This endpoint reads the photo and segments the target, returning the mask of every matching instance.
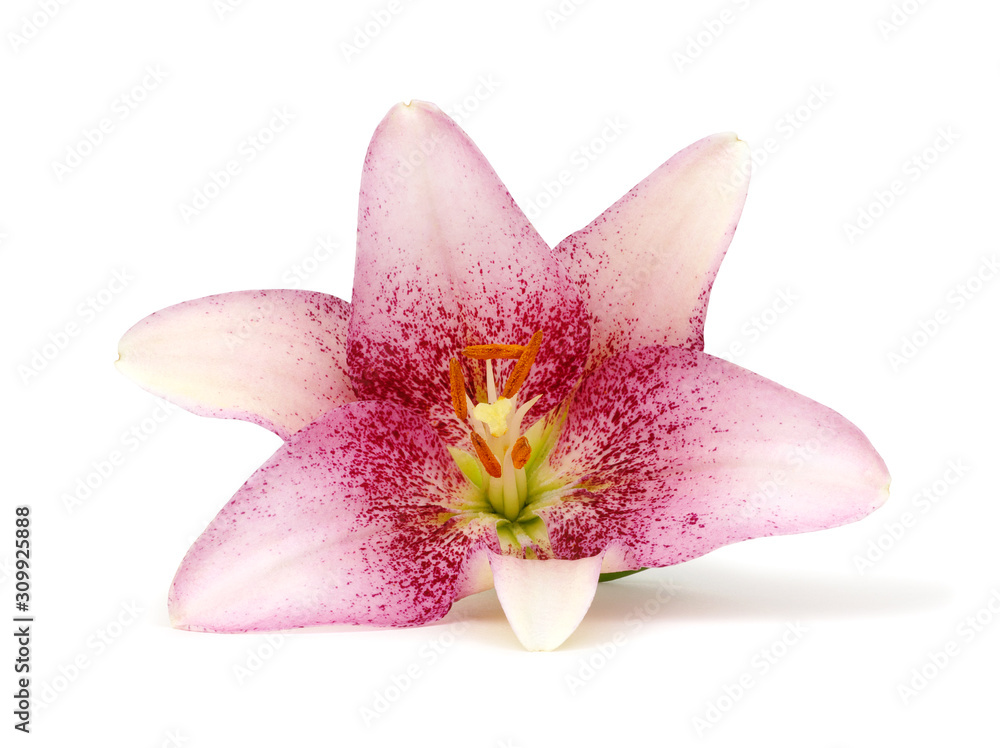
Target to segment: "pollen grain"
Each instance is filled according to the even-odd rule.
[[[512,465],[516,469],[520,469],[524,467],[531,455],[531,447],[526,437],[521,435],[514,444],[511,450]]]
[[[495,359],[518,359],[524,352],[526,346],[520,345],[494,344],[486,344],[482,345],[474,345],[466,347],[462,352],[466,357],[479,360]]]
[[[513,398],[524,383],[539,351],[542,340],[542,331],[539,330],[534,334],[516,363],[507,380],[502,395],[507,398]]]
[[[470,431],[470,435],[478,457],[489,475],[498,479],[501,475],[501,466],[497,459],[489,447],[484,438],[474,431]]]
[[[465,384],[460,363],[457,358],[450,359],[450,383],[452,403],[456,415],[460,421],[465,421],[468,416]]]

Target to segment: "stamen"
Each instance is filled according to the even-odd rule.
[[[468,415],[467,404],[467,399],[464,380],[460,363],[457,358],[450,359],[450,379],[452,403],[456,415],[460,421],[465,421]]]
[[[478,457],[489,475],[498,479],[501,475],[501,466],[497,459],[488,446],[484,438],[474,431],[469,432]]]
[[[512,465],[516,469],[520,469],[524,467],[531,455],[531,448],[526,436],[520,436],[514,444],[511,450]]]
[[[508,378],[502,393],[504,397],[513,398],[523,384],[538,353],[542,340],[542,331],[538,331],[532,337],[522,354],[518,359]]]
[[[479,360],[498,359],[518,359],[523,353],[526,346],[518,345],[496,344],[486,344],[482,345],[475,345],[466,347],[462,353],[467,357]]]

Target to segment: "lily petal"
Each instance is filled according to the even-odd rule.
[[[607,571],[669,565],[696,557],[721,546],[750,538],[803,532],[837,526],[863,518],[887,499],[889,478],[884,462],[858,428],[832,410],[743,368],[694,350],[657,346],[631,351],[611,359],[584,382],[571,405],[565,429],[553,454],[553,466],[578,483],[562,502],[536,511],[546,522],[555,555],[562,558],[586,557],[604,548],[613,548],[621,566]]]
[[[544,560],[528,559],[489,552],[489,558],[498,598],[515,634],[524,647],[530,651],[548,651],[557,648],[576,630],[590,606],[596,592],[604,553],[600,553],[592,557],[573,560],[548,559]]]
[[[453,519],[451,505],[469,486],[435,432],[419,415],[393,405],[368,401],[342,406],[300,431],[249,479],[189,550],[173,581],[169,601],[172,623],[179,628],[226,632],[272,630],[335,623],[405,626],[436,620],[446,614],[464,577],[463,568],[479,528],[474,520]]]
[[[389,399],[426,414],[450,444],[466,436],[453,415],[449,395],[448,360],[468,345],[490,343],[525,344],[537,330],[544,330],[543,346],[525,385],[526,391],[545,393],[534,412],[542,413],[558,404],[579,377],[590,334],[583,303],[567,274],[509,194],[481,152],[453,121],[430,103],[414,102],[393,108],[377,128],[366,157],[361,186],[357,255],[348,351],[349,370],[360,399]],[[486,391],[482,365],[465,362],[465,379],[472,383],[473,394]],[[512,361],[501,365],[501,375],[509,371]]]
[[[346,368],[346,338],[349,304],[339,298],[316,292],[289,290],[263,290],[219,294],[178,304],[149,315],[126,332],[119,344],[118,370],[147,390],[199,415],[247,420],[269,428],[284,439],[335,407],[356,400]]]
[[[703,326],[711,287],[732,238],[746,198],[751,164],[749,147],[730,132],[707,137],[676,154],[585,228],[567,237],[554,249],[580,289],[591,316],[591,340],[588,373],[615,354],[649,345],[673,345],[703,349]]]

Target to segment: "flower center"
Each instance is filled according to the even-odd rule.
[[[512,401],[500,395],[494,403],[481,403],[476,405],[473,411],[473,417],[490,427],[491,435],[495,437],[503,436],[508,431],[508,419],[513,409]]]
[[[461,365],[457,357],[450,360],[450,378],[452,402],[456,417],[467,426],[475,457],[460,450],[452,451],[459,466],[470,480],[482,489],[492,513],[506,520],[497,524],[498,537],[509,546],[535,545],[537,531],[544,533],[544,526],[539,518],[524,510],[529,498],[527,472],[532,466],[532,440],[522,432],[523,421],[530,408],[539,400],[539,395],[519,405],[520,391],[538,353],[542,340],[542,331],[535,333],[526,345],[491,344],[468,346],[460,354],[467,358],[484,362],[486,372],[486,402],[474,403],[467,393]],[[515,360],[514,366],[499,393],[492,363],[498,360]]]

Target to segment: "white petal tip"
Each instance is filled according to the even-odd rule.
[[[556,649],[576,630],[590,606],[596,591],[604,554],[577,560],[536,560],[495,554],[491,552],[489,558],[499,601],[515,634],[524,647],[530,651],[550,651]]]

